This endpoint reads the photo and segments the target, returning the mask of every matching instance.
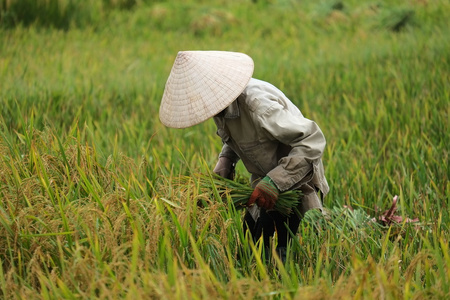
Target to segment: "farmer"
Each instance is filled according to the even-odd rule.
[[[160,107],[160,121],[167,126],[175,128],[186,128],[212,118],[217,126],[217,133],[222,140],[223,144],[214,172],[225,178],[233,179],[236,164],[240,159],[251,175],[251,180],[254,190],[247,203],[248,207],[244,220],[244,230],[249,231],[255,242],[262,237],[267,248],[276,231],[278,239],[277,250],[282,259],[285,259],[286,248],[291,237],[296,234],[302,217],[306,211],[315,208],[322,209],[321,197],[325,196],[329,190],[321,159],[326,142],[323,133],[315,122],[305,118],[297,107],[278,89],[269,83],[252,78],[254,63],[250,57],[242,53],[219,51],[183,51],[178,53],[166,84]],[[297,213],[284,216],[273,209],[280,193],[292,189],[301,190],[302,194]]]

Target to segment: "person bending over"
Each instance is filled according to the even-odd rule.
[[[213,172],[225,178],[234,179],[235,164],[240,160],[251,175],[251,182],[254,189],[247,204],[248,208],[243,221],[244,230],[249,231],[255,242],[262,237],[266,248],[270,243],[270,238],[277,232],[277,251],[283,261],[290,238],[296,235],[302,217],[309,209],[323,209],[322,198],[330,191],[324,172],[322,157],[326,143],[323,133],[315,122],[304,117],[301,112],[280,90],[270,83],[253,78],[254,64],[252,59],[244,53],[221,51],[179,51],[166,84],[160,107],[160,120],[164,125],[174,128],[186,128],[213,118],[217,128],[217,134],[222,140],[223,146]],[[295,188],[302,192],[297,211],[285,216],[273,209],[280,193]]]

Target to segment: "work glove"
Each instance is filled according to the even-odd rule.
[[[221,157],[220,157],[213,171],[215,173],[222,177],[233,180],[235,176],[235,165],[230,158],[223,156]]]
[[[252,206],[255,202],[258,206],[268,210],[274,208],[276,202],[278,198],[279,193],[278,189],[273,182],[268,176],[265,176],[256,186],[249,199],[246,206]]]

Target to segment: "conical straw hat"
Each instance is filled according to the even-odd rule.
[[[200,123],[216,115],[228,106],[242,93],[252,76],[254,67],[253,61],[248,55],[236,52],[218,51],[180,51],[175,60],[166,84],[160,107],[159,116],[162,123],[166,126],[176,128],[186,128]]]

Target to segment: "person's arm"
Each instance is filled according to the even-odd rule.
[[[239,157],[229,145],[225,143],[223,143],[222,149],[219,155],[219,159],[221,157],[226,157],[230,159],[233,163],[237,163],[238,162],[240,158]]]
[[[318,163],[323,153],[326,143],[325,137],[316,123],[286,109],[278,103],[274,103],[270,108],[257,115],[258,121],[262,127],[269,134],[282,143],[293,147],[288,155],[280,159],[277,166],[267,174],[272,180],[280,191],[287,191],[295,185],[301,185],[303,181],[305,183],[311,179],[314,171],[313,164]]]
[[[221,153],[219,155],[219,159],[214,169],[213,168],[213,172],[221,176],[222,177],[233,180],[235,176],[235,166],[237,162],[239,159],[238,155],[225,143],[224,142]]]

